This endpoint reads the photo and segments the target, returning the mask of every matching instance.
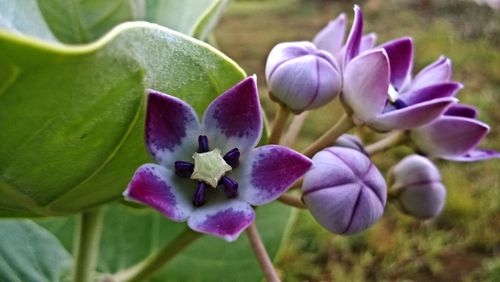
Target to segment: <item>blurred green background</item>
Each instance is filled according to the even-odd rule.
[[[284,281],[500,281],[500,159],[475,163],[455,163],[438,161],[448,193],[445,210],[436,220],[420,221],[399,213],[393,204],[388,203],[383,219],[367,231],[355,236],[347,237],[330,234],[321,228],[307,212],[301,211],[291,236],[276,261]],[[240,0],[232,3],[217,28],[215,34],[219,48],[242,66],[248,74],[257,73],[265,111],[272,118],[277,106],[269,101],[266,92],[264,69],[267,54],[275,44],[285,41],[310,40],[326,23],[344,11],[352,21],[352,6],[356,3],[361,5],[365,18],[365,32],[378,32],[379,43],[401,36],[412,36],[416,45],[414,73],[444,54],[453,60],[453,79],[462,82],[466,87],[457,95],[461,101],[477,106],[480,110],[480,119],[491,125],[491,132],[481,146],[500,150],[500,11],[470,0],[370,0],[355,2],[350,1],[264,0]],[[341,111],[337,101],[328,106],[313,112],[308,118],[295,148],[302,149],[334,123]],[[405,155],[411,153],[410,149],[402,147],[374,157],[374,161],[383,172]],[[368,140],[378,137],[369,133]]]

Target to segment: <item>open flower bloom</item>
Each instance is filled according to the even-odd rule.
[[[262,114],[254,76],[244,80],[217,98],[208,106],[201,124],[191,106],[179,99],[156,91],[149,91],[145,132],[146,144],[150,153],[158,164],[145,164],[138,168],[124,194],[127,199],[146,204],[159,211],[172,220],[180,222],[187,221],[190,228],[199,232],[215,235],[230,241],[235,240],[242,231],[254,221],[255,215],[252,206],[262,205],[275,200],[309,169],[311,161],[302,155],[283,146],[271,145],[254,148],[259,141],[262,131]]]
[[[475,148],[487,134],[489,130],[489,126],[481,122],[476,119],[477,111],[471,106],[460,104],[452,106],[440,117],[431,123],[414,129],[410,131],[410,137],[420,151],[430,156],[455,161],[476,161],[493,158],[500,158],[500,153],[493,150],[481,149]]]
[[[458,100],[453,97],[462,86],[459,83],[433,79],[430,74],[437,73],[439,69],[434,70],[425,69],[411,81],[410,74],[413,57],[412,43],[410,38],[400,38],[385,44],[378,48],[367,51],[357,56],[348,63],[345,69],[341,99],[352,115],[354,120],[358,124],[365,124],[374,129],[382,132],[396,129],[403,130],[415,128],[428,123],[440,116],[449,106]]]

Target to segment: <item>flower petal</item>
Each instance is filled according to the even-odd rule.
[[[452,97],[462,88],[463,88],[462,84],[454,82],[448,82],[444,83],[436,84],[420,88],[416,90],[401,94],[399,98],[404,101],[406,105],[411,105],[428,101],[439,98]]]
[[[467,153],[479,144],[489,131],[488,125],[476,120],[467,118],[452,116],[443,116],[435,121],[427,125],[415,129],[411,131],[410,136],[413,141],[421,151],[431,156],[442,157],[458,157]]]
[[[133,201],[145,204],[157,210],[173,221],[185,221],[193,209],[189,194],[195,190],[189,188],[189,181],[176,177],[173,172],[160,165],[152,164],[145,164],[138,168],[127,188],[123,194],[127,200]]]
[[[415,77],[410,86],[410,89],[414,90],[434,84],[440,83],[447,82],[451,79],[452,70],[451,69],[451,60],[442,55],[440,58],[420,71]]]
[[[363,121],[371,120],[383,112],[387,99],[387,95],[390,82],[390,78],[389,63],[384,49],[377,49],[372,51],[368,51],[357,57],[350,62],[345,69],[342,99],[345,104],[350,107],[356,117]]]
[[[363,32],[363,16],[360,7],[354,4],[354,18],[350,33],[347,40],[345,45],[346,47],[343,64],[344,69],[350,61],[359,54],[360,50],[361,41]]]
[[[500,158],[500,152],[494,151],[496,150],[486,149],[473,149],[462,155],[456,156],[446,156],[442,158],[451,161],[468,162],[472,162],[490,159],[495,158]]]
[[[390,65],[391,81],[396,90],[400,90],[404,83],[407,76],[410,74],[413,62],[413,45],[411,37],[405,37],[403,38],[395,39],[380,46],[380,48],[384,48],[387,53]]]
[[[346,15],[342,12],[336,19],[331,21],[314,37],[313,41],[314,45],[318,48],[334,54],[340,51],[343,43],[346,29]]]
[[[363,36],[362,37],[360,47],[360,51],[358,52],[362,53],[363,52],[371,49],[374,48],[377,38],[377,34],[375,33],[370,33]]]
[[[395,129],[404,130],[415,128],[429,123],[440,116],[451,104],[457,101],[455,98],[442,98],[438,99],[434,99],[430,101],[409,106],[404,108],[386,112],[375,119],[367,123],[368,125],[377,130],[382,131],[387,131]]]
[[[208,107],[203,118],[204,128],[210,141],[224,153],[234,148],[238,148],[242,154],[255,146],[258,142],[262,133],[262,114],[258,94],[255,76],[250,76],[239,83],[214,100]]]
[[[230,200],[223,198],[211,199],[204,205],[195,209],[192,213],[188,220],[188,226],[195,231],[220,237],[228,241],[232,241],[236,240],[240,233],[250,225],[252,224],[255,218],[255,214],[253,208],[246,202],[239,200]]]
[[[197,137],[200,127],[196,114],[190,105],[183,101],[175,97],[153,90],[148,90],[148,100],[145,130],[145,142],[150,153],[157,162],[167,167],[173,166],[174,161],[183,159],[190,158],[189,153],[196,151],[197,141]]]
[[[255,149],[249,155],[234,174],[234,176],[240,184],[240,195],[242,199],[248,202],[252,205],[262,205],[270,202],[276,199],[280,196],[297,180],[304,175],[307,170],[311,167],[311,160],[300,154],[292,150],[282,146],[274,145],[267,145]]]
[[[312,42],[305,41],[299,42],[289,42],[281,43],[277,45],[273,48],[269,54],[267,59],[265,73],[267,81],[269,82],[275,70],[282,64],[286,62],[295,58],[308,55],[315,52],[317,49]]]
[[[455,104],[457,105],[453,105],[446,110],[444,114],[444,115],[451,116],[457,116],[461,117],[474,119],[476,118],[478,113],[476,109],[476,108],[473,107],[469,105],[461,104]]]

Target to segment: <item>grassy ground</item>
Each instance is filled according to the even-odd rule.
[[[500,160],[462,164],[438,161],[448,192],[445,212],[435,220],[422,222],[400,214],[389,202],[383,219],[367,231],[356,236],[346,237],[333,235],[323,230],[307,212],[301,212],[291,238],[276,264],[285,281],[500,281]],[[476,105],[481,111],[480,118],[491,125],[491,132],[482,146],[500,149],[500,13],[464,0],[456,1],[448,0],[430,1],[416,0],[394,1],[373,0],[361,2],[365,17],[365,30],[379,32],[379,43],[398,36],[410,35],[415,39],[416,51],[415,69],[420,69],[443,53],[454,62],[454,79],[463,82],[465,87],[458,96],[464,102]],[[278,42],[297,40],[309,40],[331,19],[344,10],[352,20],[352,1],[323,1],[275,0],[271,1],[236,1],[223,18],[216,32],[220,49],[238,62],[249,74],[257,73],[262,94],[266,92],[263,72],[267,53]],[[340,113],[340,108],[335,102],[325,108],[313,112],[309,117],[296,147],[300,150],[331,126]],[[406,148],[399,148],[373,158],[379,168],[384,172],[400,158],[411,151]],[[264,106],[269,115],[273,116],[276,106],[263,95]]]

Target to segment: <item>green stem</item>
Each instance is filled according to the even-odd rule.
[[[264,245],[261,239],[257,228],[254,222],[253,224],[249,226],[246,230],[247,236],[253,249],[260,266],[264,274],[265,278],[267,282],[279,282],[281,281],[273,265],[271,260],[268,255]]]
[[[125,281],[129,282],[136,281],[144,281],[154,275],[158,271],[174,257],[203,234],[195,232],[188,228],[186,229],[157,253],[151,256],[131,267],[114,275],[114,281]]]
[[[405,143],[408,139],[406,132],[402,131],[397,131],[390,134],[384,138],[376,142],[366,146],[365,149],[368,154],[373,155],[387,150],[392,147]]]
[[[99,208],[88,210],[89,211],[82,212],[79,226],[75,233],[75,256],[74,277],[73,281],[78,282],[87,282],[94,281],[94,273],[96,268],[102,225],[102,216]]]
[[[301,198],[298,197],[290,194],[282,194],[278,199],[281,203],[286,204],[286,205],[301,209],[307,209],[307,208],[301,199]]]
[[[290,124],[290,126],[284,137],[284,139],[283,144],[288,147],[292,147],[294,144],[301,130],[304,123],[310,112],[311,111],[306,111],[298,115],[294,116]]]
[[[288,120],[288,118],[291,112],[284,106],[280,106],[276,115],[275,119],[273,123],[271,133],[268,142],[268,144],[279,144],[281,137],[283,131],[285,127]]]
[[[345,113],[329,131],[328,131],[312,144],[304,150],[303,154],[309,157],[311,157],[319,151],[328,146],[332,146],[337,139],[339,137],[346,132],[355,126],[354,122],[352,121],[351,117],[346,114]]]

